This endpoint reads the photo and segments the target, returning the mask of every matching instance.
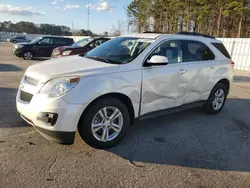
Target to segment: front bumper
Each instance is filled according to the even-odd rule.
[[[73,144],[74,142],[75,133],[74,131],[72,132],[54,131],[42,128],[35,125],[34,125],[32,121],[22,115],[20,115],[26,122],[30,124],[41,134],[46,138],[52,141],[62,144]]]
[[[22,50],[18,49],[13,48],[15,49],[13,49],[13,54],[18,57],[23,57],[24,52]]]
[[[74,144],[74,138],[78,123],[82,113],[85,105],[73,104],[69,104],[61,98],[52,99],[43,94],[35,94],[29,103],[20,100],[20,89],[17,94],[16,101],[17,110],[20,114],[23,119],[30,124],[39,132],[45,137],[50,140],[63,144]],[[39,118],[41,113],[48,113],[54,113],[58,115],[56,122],[52,125],[45,121]]]

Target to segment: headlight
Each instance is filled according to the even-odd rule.
[[[80,79],[80,77],[76,76],[78,77],[71,77],[59,78],[53,79],[47,82],[41,89],[39,93],[44,94],[48,94],[49,97],[53,98],[58,97],[64,94],[70,90],[74,87],[76,86]]]
[[[68,51],[64,51],[63,50],[62,55],[66,56],[71,54],[72,51],[70,50],[66,50]]]

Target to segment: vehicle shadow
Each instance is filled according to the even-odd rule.
[[[36,57],[31,61],[45,61],[50,59],[51,58],[45,57]]]
[[[243,83],[250,83],[250,75],[249,77],[243,76],[234,76],[234,82]]]
[[[21,119],[16,109],[16,104],[15,100],[17,92],[17,89],[13,88],[4,88],[0,87],[0,128],[22,127],[26,127],[29,126],[28,124]]]
[[[141,167],[145,166],[149,163],[180,166],[186,167],[233,171],[250,171],[250,116],[250,99],[243,100],[239,99],[228,99],[223,111],[216,115],[208,115],[203,112],[201,108],[197,108],[147,120],[141,121],[132,126],[130,132],[124,140],[115,147],[108,150],[108,151],[124,158],[136,167]]]
[[[0,72],[13,72],[22,71],[22,69],[21,68],[14,65],[8,64],[0,64]]]

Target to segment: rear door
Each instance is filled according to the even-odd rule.
[[[67,39],[68,38],[52,38],[52,42],[53,40],[51,47],[50,46],[49,57],[52,53],[53,49],[54,49],[61,46],[69,46],[70,45]]]
[[[215,56],[208,46],[204,43],[199,41],[191,40],[184,40],[182,41],[183,47],[183,65],[185,65],[185,69],[186,73],[182,75],[186,78],[188,86],[187,89],[187,94],[185,98],[183,103],[186,104],[193,102],[198,101],[206,100],[208,97],[214,85],[213,76],[216,69]]]
[[[20,37],[19,41],[20,40],[22,42],[27,42],[26,38],[24,37]]]

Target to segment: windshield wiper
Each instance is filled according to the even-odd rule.
[[[100,61],[111,64],[114,64],[114,62],[105,58],[97,56],[83,56],[90,59],[91,59]]]

